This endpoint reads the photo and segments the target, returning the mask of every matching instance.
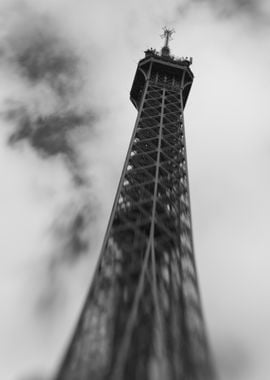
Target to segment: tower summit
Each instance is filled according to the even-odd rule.
[[[144,58],[139,61],[130,93],[130,98],[138,113],[100,255],[94,277],[76,328],[56,379],[61,380],[214,380],[202,311],[194,256],[184,122],[184,110],[193,80],[193,74],[190,68],[191,59],[174,57],[170,54],[169,41],[173,31],[164,28],[165,43],[160,53],[153,49],[146,50]]]

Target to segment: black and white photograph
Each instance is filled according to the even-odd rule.
[[[0,346],[0,380],[268,380],[270,376],[270,118],[269,112],[270,72],[270,2],[262,0],[0,0]]]

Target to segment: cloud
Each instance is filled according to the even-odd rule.
[[[2,116],[10,125],[8,143],[12,148],[24,143],[38,155],[41,159],[45,160],[54,157],[64,162],[73,180],[74,185],[86,187],[90,184],[86,174],[83,170],[82,159],[80,155],[80,148],[77,137],[90,131],[96,119],[93,109],[82,103],[81,98],[84,90],[82,60],[72,43],[64,36],[63,32],[53,19],[47,14],[40,13],[32,8],[25,6],[20,17],[16,18],[8,27],[1,44],[2,66],[17,76],[23,87],[22,95],[18,98],[15,92],[3,104]],[[86,229],[85,218],[82,211],[74,211],[76,214],[70,220],[71,225],[65,230],[68,235],[75,229],[78,236],[80,229]],[[89,211],[90,196],[88,201],[83,207]],[[58,239],[63,238],[64,228],[62,234],[58,234]],[[62,211],[63,220],[67,219]],[[75,196],[77,190],[73,189]],[[31,94],[29,99],[27,93]]]
[[[237,15],[239,11],[239,13],[244,12],[250,15],[254,15],[261,14],[261,2],[259,1],[255,2],[252,0],[229,0],[225,2],[221,0],[192,0],[196,3],[207,3],[217,10],[217,12],[224,16]]]
[[[69,40],[65,38],[62,30],[49,15],[40,13],[32,8],[25,7],[20,18],[10,26],[2,42],[2,67],[15,75],[22,85],[23,90],[21,95],[12,94],[3,103],[2,117],[9,125],[10,130],[7,142],[12,149],[21,145],[31,150],[42,160],[49,160],[54,159],[61,160],[66,167],[73,182],[70,186],[70,197],[55,217],[55,221],[50,229],[53,243],[51,258],[48,264],[48,282],[45,299],[57,293],[57,288],[50,289],[53,283],[50,279],[50,273],[54,272],[53,276],[57,276],[62,264],[77,260],[89,253],[90,225],[96,212],[96,208],[91,189],[89,176],[84,167],[84,159],[81,150],[80,140],[91,137],[90,133],[97,118],[94,109],[82,101],[84,94],[84,82],[83,59]],[[54,161],[49,161],[53,165]]]
[[[14,145],[24,141],[28,142],[29,146],[44,158],[49,156],[60,155],[65,159],[67,159],[74,176],[78,183],[83,180],[79,175],[79,169],[76,165],[78,155],[76,143],[71,134],[78,133],[87,127],[88,131],[96,119],[93,110],[83,106],[80,98],[83,93],[83,65],[75,47],[64,37],[62,32],[51,17],[39,13],[31,8],[25,7],[20,18],[11,24],[2,42],[2,60],[10,70],[17,74],[20,81],[25,82],[25,92],[30,89],[32,96],[39,100],[35,102],[35,108],[24,94],[19,101],[14,93],[12,98],[7,100],[5,104],[4,115],[7,120],[13,124],[14,131],[10,132],[9,141],[10,145]]]
[[[39,374],[32,374],[34,375],[30,375],[22,378],[19,380],[50,380],[49,377],[44,376]]]
[[[29,295],[24,315],[20,318],[27,325],[32,325],[32,336],[38,339],[39,333],[38,324],[43,323],[50,330],[59,313],[59,307],[69,308],[69,273],[75,273],[90,254],[92,247],[92,228],[98,208],[98,204],[93,193],[91,179],[85,146],[94,134],[95,123],[98,119],[96,111],[90,104],[88,96],[89,86],[88,78],[89,62],[77,45],[65,33],[65,27],[55,19],[52,13],[39,11],[36,7],[27,6],[26,3],[14,3],[4,9],[6,19],[1,20],[5,25],[5,32],[0,35],[0,67],[3,80],[0,98],[0,109],[2,154],[8,158],[12,152],[16,160],[27,163],[20,174],[18,167],[12,174],[21,178],[14,203],[18,200],[28,205],[21,217],[26,220],[19,225],[19,231],[14,222],[6,223],[5,231],[9,229],[9,237],[23,233],[28,234],[30,239],[38,230],[39,240],[38,244],[30,244],[30,249],[24,244],[15,246],[8,252],[10,265],[16,266],[19,255],[25,255],[25,277],[21,278],[20,290],[16,288],[13,275],[7,279],[8,283],[13,283],[10,294],[14,291],[13,302],[20,297],[22,290]],[[27,352],[31,352],[34,345],[29,344],[22,355],[19,351],[22,343],[16,344],[15,339],[7,350],[13,351],[14,359],[23,373],[29,371]],[[21,188],[28,180],[31,172],[30,196],[31,200],[28,204]],[[10,218],[21,220],[14,205],[9,212]],[[35,198],[40,198],[40,206],[35,205]],[[5,379],[10,369],[3,369]],[[2,174],[2,178],[8,189],[8,182]],[[39,210],[45,215],[44,219],[40,218]],[[8,161],[5,166],[7,172],[10,165]],[[36,211],[35,223],[31,217]],[[11,309],[16,311],[16,302]],[[1,329],[0,334],[6,336],[5,332]],[[11,325],[7,330],[15,331]],[[6,195],[12,199],[13,194]],[[11,356],[8,355],[7,366]],[[37,284],[33,289],[33,283]]]
[[[10,32],[5,41],[5,47],[1,54],[7,57],[9,64],[13,64],[21,76],[26,80],[33,84],[43,81],[55,91],[58,95],[62,97],[74,95],[75,91],[77,92],[81,83],[79,76],[80,72],[79,63],[79,58],[66,39],[62,36],[50,18],[40,15],[28,10],[28,14],[23,15],[24,22],[23,25],[16,25],[15,29]]]
[[[32,115],[25,105],[16,105],[15,108],[9,108],[4,113],[5,119],[12,122],[15,130],[10,134],[8,141],[9,145],[13,146],[24,141],[44,159],[53,156],[61,156],[65,161],[72,174],[74,182],[78,185],[86,185],[88,181],[84,174],[81,171],[79,164],[79,156],[77,148],[72,138],[72,133],[90,127],[94,120],[94,116],[89,112],[77,113],[77,110],[67,110],[60,113],[52,113],[48,115]]]
[[[226,1],[218,0],[188,0],[182,2],[178,7],[178,11],[183,15],[192,8],[199,6],[205,6],[210,8],[214,12],[217,17],[226,19],[231,18],[235,18],[239,20],[245,18],[260,26],[268,22],[270,17],[269,10],[267,4],[264,0],[252,1],[254,0],[230,0]]]

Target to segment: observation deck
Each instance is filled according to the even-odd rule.
[[[132,86],[130,93],[130,100],[138,110],[141,101],[141,97],[147,80],[155,80],[158,84],[166,87],[170,86],[182,92],[183,96],[183,106],[185,106],[193,80],[194,76],[190,68],[192,62],[192,58],[185,57],[178,58],[170,54],[169,49],[164,46],[160,54],[157,50],[150,48],[145,51],[145,57],[139,61]],[[161,82],[160,78],[163,78]]]

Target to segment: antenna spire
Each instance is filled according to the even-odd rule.
[[[168,56],[170,55],[169,42],[172,38],[172,34],[175,33],[174,29],[170,29],[165,26],[164,28],[163,26],[163,35],[162,33],[161,38],[165,39],[165,41],[164,45],[161,50],[161,55],[164,56]]]

